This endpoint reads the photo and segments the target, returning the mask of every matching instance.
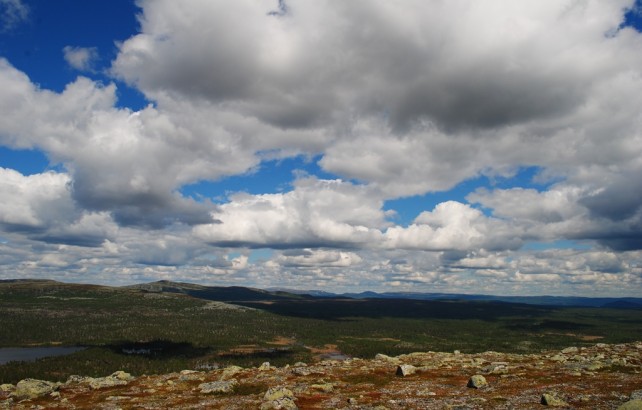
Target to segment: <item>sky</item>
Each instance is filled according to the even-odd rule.
[[[0,0],[0,278],[46,278],[64,281],[121,285],[165,279],[205,284],[343,291],[401,291],[527,295],[640,296],[642,285],[642,3],[631,0],[387,0],[233,0],[114,0],[107,2],[71,0]]]

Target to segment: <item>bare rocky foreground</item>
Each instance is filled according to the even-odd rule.
[[[329,360],[307,365],[302,363],[280,368],[273,367],[266,363],[258,368],[231,367],[207,372],[186,371],[162,375],[133,377],[123,371],[101,378],[73,376],[64,384],[24,379],[18,385],[0,385],[0,408],[15,409],[204,409],[508,409],[542,409],[548,407],[582,409],[642,409],[642,343],[638,343],[611,345],[606,344],[526,355],[490,352],[470,354],[426,352],[392,357],[378,355],[374,360],[354,359],[343,361]]]

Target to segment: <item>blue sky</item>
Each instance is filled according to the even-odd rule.
[[[571,1],[403,2],[396,7],[384,2],[318,3],[290,0],[278,14],[279,2],[158,0],[97,2],[28,0],[0,0],[0,142],[0,278],[43,277],[73,281],[118,284],[164,279],[228,285],[280,286],[337,291],[371,290],[519,294],[637,295],[642,289],[642,215],[641,114],[642,68],[640,3],[627,0],[576,3]]]

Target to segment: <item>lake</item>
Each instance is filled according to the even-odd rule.
[[[18,348],[0,348],[0,365],[13,361],[34,361],[40,358],[67,355],[85,349],[85,347],[64,347],[61,346],[57,347],[40,347]]]

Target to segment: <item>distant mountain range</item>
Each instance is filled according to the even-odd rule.
[[[124,289],[134,289],[146,292],[157,293],[165,292],[183,294],[202,299],[225,302],[240,301],[293,300],[300,300],[325,298],[342,299],[391,299],[436,300],[487,301],[549,306],[598,307],[621,309],[642,309],[642,298],[626,297],[619,298],[605,297],[547,296],[509,296],[437,293],[403,292],[387,292],[379,293],[370,291],[358,293],[334,293],[318,290],[300,290],[284,288],[273,288],[263,289],[235,286],[230,287],[214,286],[208,286],[162,280],[155,282],[125,286]],[[0,280],[0,283],[10,283],[23,285],[44,286],[69,286],[73,285],[47,280],[13,279],[11,280]]]
[[[426,300],[457,300],[480,301],[495,301],[511,303],[519,303],[536,305],[557,306],[592,307],[599,307],[625,309],[642,309],[642,298],[625,297],[621,298],[597,297],[553,296],[508,296],[465,294],[433,293],[405,292],[386,292],[380,293],[369,291],[358,293],[343,293],[339,294],[316,290],[298,290],[283,288],[268,288],[269,291],[278,291],[293,294],[309,295],[313,297],[330,298],[373,299],[403,299]]]

